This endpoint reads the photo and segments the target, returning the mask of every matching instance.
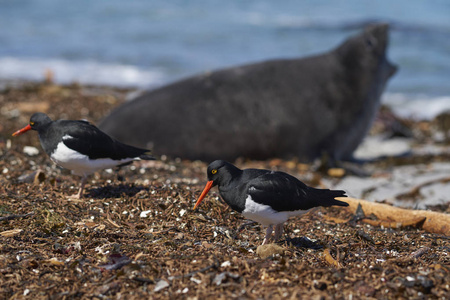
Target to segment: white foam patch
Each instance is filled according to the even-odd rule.
[[[84,155],[69,148],[62,142],[60,142],[57,147],[55,151],[51,154],[51,158],[55,163],[64,168],[71,170],[74,175],[83,176],[87,176],[93,173],[98,170],[111,168],[121,164],[129,162],[136,159],[129,158],[120,160],[119,161],[106,158],[90,160],[88,156]],[[65,135],[62,139],[66,139],[71,136]]]
[[[442,112],[450,110],[450,96],[441,96],[433,97],[425,95],[419,95],[411,96],[400,93],[386,93],[383,97],[383,103],[390,107],[396,114],[402,117],[407,118],[431,120]]]
[[[413,140],[411,139],[398,137],[392,138],[387,139],[384,135],[378,135],[374,136],[367,136],[360,145],[359,145],[354,154],[355,158],[360,159],[372,159],[384,156],[395,156],[402,155],[406,154],[412,150],[412,146]]]
[[[159,84],[163,81],[163,72],[159,70],[144,70],[132,65],[114,64],[101,63],[93,61],[71,61],[60,59],[26,58],[2,57],[0,60],[0,79],[41,81],[45,79],[46,72],[51,71],[54,76],[55,83],[69,84],[75,82],[83,84],[91,84],[115,86],[134,87],[147,87]]]
[[[249,194],[246,199],[245,208],[242,214],[244,217],[257,222],[265,226],[280,224],[286,221],[288,218],[301,215],[309,211],[310,210],[302,210],[288,211],[278,212],[273,209],[268,205],[261,204],[254,201]]]

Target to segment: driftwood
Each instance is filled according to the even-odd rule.
[[[441,234],[450,236],[450,214],[423,210],[416,210],[399,208],[390,205],[372,202],[365,200],[351,198],[339,197],[337,199],[349,203],[349,209],[354,213],[360,203],[363,210],[366,215],[374,214],[379,220],[387,221],[388,224],[407,224],[411,225],[420,221],[424,218],[426,218],[423,222],[422,228],[428,232]]]
[[[402,222],[396,221],[377,220],[367,219],[363,219],[362,222],[369,224],[373,226],[377,226],[387,228],[394,228],[415,227],[421,227],[426,220],[426,216],[419,216],[421,217],[414,218],[410,220],[400,221]]]

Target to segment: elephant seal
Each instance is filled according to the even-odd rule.
[[[153,154],[208,161],[218,159],[233,160],[239,157],[255,159],[281,158],[286,159],[297,158],[302,161],[310,161],[326,152],[333,161],[351,160],[353,152],[367,133],[380,106],[380,97],[388,80],[398,69],[387,60],[386,51],[388,44],[388,24],[376,24],[366,27],[362,33],[348,39],[335,49],[324,54],[298,59],[280,59],[233,67],[195,76],[146,92],[137,98],[118,107],[99,124],[100,129],[122,142],[139,147],[153,148]]]

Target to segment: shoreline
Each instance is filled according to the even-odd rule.
[[[440,95],[428,96],[424,94],[418,94],[410,95],[397,92],[393,92],[385,91],[381,98],[381,106],[387,108],[395,117],[410,120],[417,122],[424,121],[431,121],[435,119],[440,115],[445,114],[450,114],[450,95]],[[164,81],[160,81],[147,84],[145,87],[134,84],[124,85],[119,85],[92,83],[82,83],[75,81],[68,83],[61,83],[54,80],[54,74],[50,70],[42,77],[46,77],[41,80],[12,79],[0,78],[0,91],[10,88],[20,88],[29,85],[35,85],[48,84],[58,86],[72,86],[76,85],[82,87],[94,89],[129,90],[130,96],[126,99],[127,101],[133,99],[135,95],[181,80],[190,76]]]

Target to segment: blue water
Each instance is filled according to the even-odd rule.
[[[0,80],[20,79],[33,80],[42,80],[47,69],[53,70],[56,82],[67,83],[75,81],[85,83],[150,88],[190,75],[223,67],[275,58],[296,57],[319,53],[336,47],[347,37],[360,31],[365,24],[375,21],[388,22],[392,25],[389,53],[390,60],[399,65],[400,70],[390,82],[384,97],[385,102],[404,114],[419,117],[430,117],[445,109],[450,109],[450,1],[385,0],[315,1],[281,1],[259,0],[237,1],[196,0],[184,1],[122,1],[116,0],[100,1],[0,0]]]

